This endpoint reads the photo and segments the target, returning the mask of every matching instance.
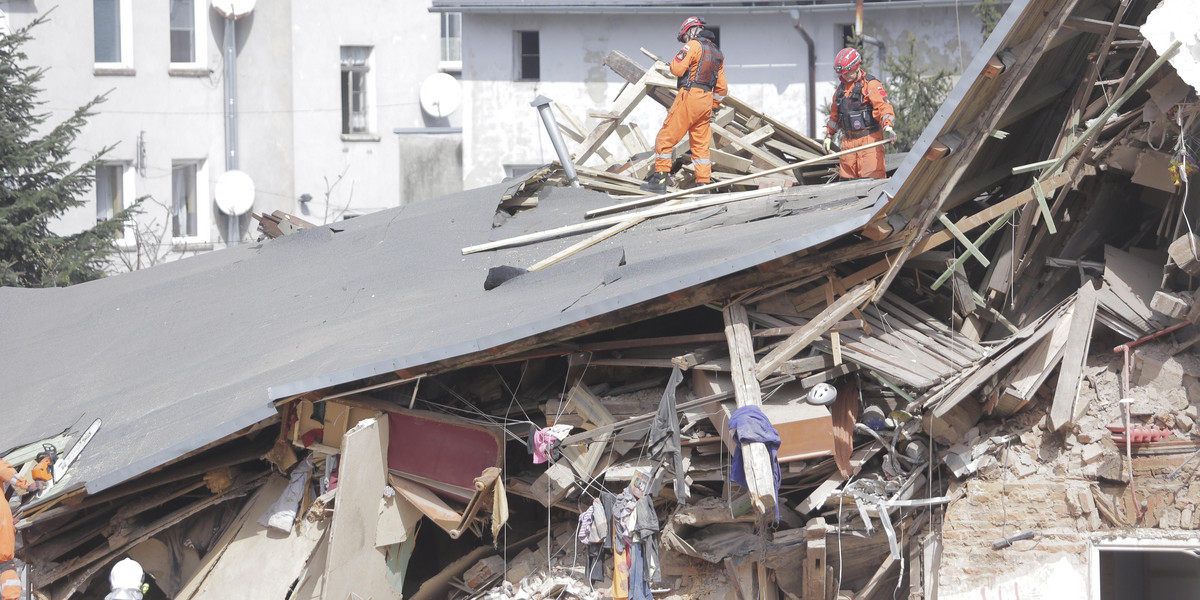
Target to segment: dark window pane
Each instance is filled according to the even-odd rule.
[[[172,30],[170,38],[171,46],[171,52],[170,61],[176,63],[188,63],[195,62],[193,51],[193,45],[192,36],[190,31],[176,31]]]
[[[518,32],[519,73],[517,79],[522,80],[539,80],[540,73],[539,33],[535,31]]]
[[[114,63],[121,62],[120,4],[118,0],[94,0],[94,41],[95,63]]]
[[[172,0],[170,15],[170,62],[185,63],[195,62],[194,25],[194,9],[193,0]]]
[[[531,80],[537,80],[540,76],[540,70],[539,57],[535,55],[536,56],[526,56],[522,57],[522,79]]]
[[[351,72],[344,70],[341,74],[341,95],[342,133],[347,134],[351,132],[350,127],[350,84]]]

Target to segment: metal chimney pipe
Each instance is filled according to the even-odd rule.
[[[570,155],[567,150],[552,110],[550,105],[552,101],[544,96],[539,95],[529,104],[537,108],[559,160],[572,187],[580,188],[579,180]]]

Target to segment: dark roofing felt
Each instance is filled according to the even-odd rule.
[[[67,430],[80,431],[96,418],[104,419],[103,427],[72,470],[70,487],[84,482],[90,494],[115,485],[275,415],[271,400],[457,356],[524,338],[686,288],[801,250],[861,227],[881,206],[878,182],[849,182],[792,189],[769,200],[745,201],[729,208],[651,219],[564,262],[484,292],[482,284],[490,265],[527,266],[581,239],[575,236],[512,249],[462,256],[461,247],[583,221],[583,212],[613,202],[602,193],[566,188],[547,189],[539,206],[493,229],[496,202],[504,184],[388,210],[261,243],[253,243],[68,288],[35,290],[0,288],[0,336],[7,350],[0,366],[6,436],[0,445],[13,448]]]

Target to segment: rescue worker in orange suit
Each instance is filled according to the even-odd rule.
[[[711,131],[710,118],[728,92],[723,66],[724,56],[715,43],[715,35],[705,28],[705,19],[693,15],[682,23],[678,38],[684,45],[671,61],[670,70],[678,79],[678,93],[656,138],[654,171],[640,188],[660,195],[666,192],[672,165],[672,149],[685,135],[690,135],[690,145],[697,186],[711,183],[712,166],[710,156]]]
[[[8,493],[14,487],[29,491],[37,491],[45,488],[47,484],[44,480],[36,479],[31,483],[20,477],[14,467],[0,458],[0,480],[3,484],[5,496],[0,505],[0,600],[19,600],[21,593],[21,584],[15,562],[15,526],[10,506],[7,499]],[[38,468],[44,467],[42,463],[49,463],[50,459],[40,458]],[[48,467],[44,472],[49,472]]]
[[[882,83],[862,69],[862,56],[855,48],[844,48],[835,57],[834,68],[840,80],[831,105],[824,145],[826,152],[831,152],[834,135],[840,130],[842,134],[841,151],[848,150],[884,140],[885,136],[894,139],[895,114]],[[862,151],[840,156],[839,176],[843,179],[870,178],[886,178],[885,146],[881,145]]]

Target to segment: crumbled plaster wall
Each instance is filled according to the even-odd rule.
[[[1008,586],[1037,581],[1046,565],[1055,564],[1058,573],[1071,573],[1087,581],[1089,546],[1114,538],[1190,539],[1200,527],[1200,479],[1192,480],[1200,461],[1189,462],[1172,481],[1167,476],[1191,454],[1192,448],[1173,454],[1133,457],[1134,484],[1139,501],[1136,505],[1130,493],[1123,445],[1113,444],[1107,425],[1122,425],[1120,395],[1121,357],[1106,350],[1092,355],[1079,394],[1090,402],[1086,412],[1068,432],[1046,431],[1046,402],[1004,421],[982,421],[968,445],[984,443],[994,436],[1013,435],[1012,440],[993,451],[976,474],[951,484],[949,495],[954,498],[945,513],[939,594],[947,596]],[[1170,429],[1173,441],[1195,441],[1200,392],[1200,361],[1193,353],[1170,357],[1168,343],[1139,346],[1134,356],[1131,370],[1132,424]],[[998,551],[991,548],[994,541],[1031,529],[1039,535]],[[1055,599],[1087,598],[1087,588],[1067,588]]]

